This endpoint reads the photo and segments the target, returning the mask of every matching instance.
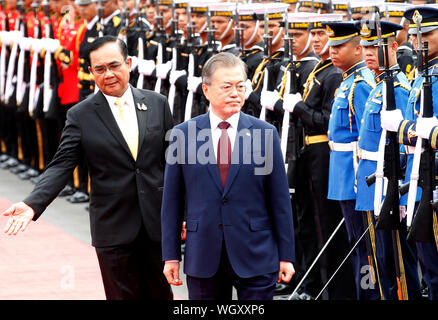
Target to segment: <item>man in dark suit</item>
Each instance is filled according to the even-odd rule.
[[[240,112],[245,100],[245,86],[246,76],[244,62],[230,53],[219,53],[209,59],[204,66],[202,74],[204,94],[210,103],[210,112],[194,118],[175,127],[170,137],[171,144],[167,152],[162,212],[164,274],[170,284],[180,285],[179,272],[179,260],[181,260],[180,233],[184,217],[186,215],[186,246],[184,271],[187,275],[187,282],[190,299],[231,299],[232,286],[236,287],[238,299],[272,299],[276,281],[289,281],[294,273],[294,241],[292,212],[284,162],[276,129],[268,123]]]
[[[92,244],[96,249],[107,299],[172,299],[171,289],[162,274],[160,210],[162,196],[166,149],[165,132],[173,127],[172,118],[166,99],[161,95],[145,90],[139,90],[129,86],[129,73],[131,69],[131,60],[127,56],[126,44],[113,36],[104,36],[94,41],[90,48],[90,70],[100,91],[70,109],[57,153],[33,191],[24,201],[16,204],[2,214],[10,216],[5,228],[5,233],[14,234],[25,229],[30,221],[38,219],[45,209],[63,188],[81,156],[85,157],[89,169],[91,185],[90,200],[90,216]]]

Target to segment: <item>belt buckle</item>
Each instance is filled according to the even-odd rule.
[[[305,142],[306,146],[310,145],[310,140],[308,135],[306,135],[305,138]]]

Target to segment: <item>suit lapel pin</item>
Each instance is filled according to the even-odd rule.
[[[146,111],[147,109],[146,105],[144,104],[137,103],[137,109],[141,111]]]

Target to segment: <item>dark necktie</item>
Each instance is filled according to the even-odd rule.
[[[227,131],[230,125],[227,121],[223,121],[218,124],[218,127],[222,132],[219,140],[217,152],[217,161],[219,172],[223,187],[225,187],[231,160],[231,143]]]

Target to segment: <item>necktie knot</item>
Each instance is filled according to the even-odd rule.
[[[124,106],[125,102],[126,101],[121,100],[123,99],[118,98],[115,100],[115,104],[120,108],[122,108]]]
[[[218,128],[222,130],[224,129],[228,129],[230,127],[230,123],[227,122],[227,121],[223,121],[218,124]]]

